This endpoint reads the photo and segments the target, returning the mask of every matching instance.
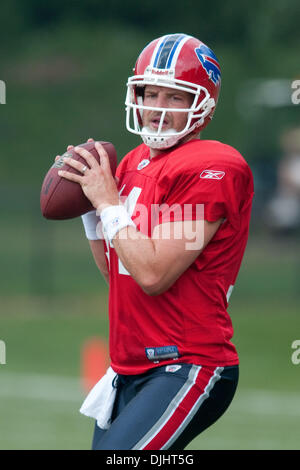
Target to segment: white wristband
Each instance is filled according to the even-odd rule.
[[[136,227],[134,223],[126,210],[125,206],[121,205],[117,205],[115,206],[110,206],[103,209],[100,215],[103,226],[103,231],[107,238],[111,241],[119,231],[123,228],[127,226],[131,226]]]
[[[92,240],[104,239],[104,237],[102,231],[102,224],[100,218],[96,213],[98,211],[94,210],[93,210],[81,216],[82,221],[87,239]]]

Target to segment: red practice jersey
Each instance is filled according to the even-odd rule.
[[[228,366],[238,364],[238,354],[231,340],[233,333],[232,323],[227,311],[229,297],[236,280],[247,242],[253,192],[253,180],[251,170],[242,156],[232,147],[216,141],[208,141],[195,139],[175,148],[166,151],[150,160],[149,149],[144,143],[126,155],[117,169],[118,187],[121,197],[138,229],[150,237],[155,225],[163,222],[201,218],[208,221],[224,220],[213,238],[193,263],[175,282],[169,289],[160,295],[152,296],[147,295],[125,269],[118,257],[112,243],[108,248],[108,259],[110,278],[109,305],[111,366],[120,374],[139,374],[159,365],[174,364],[182,362],[210,366]]]

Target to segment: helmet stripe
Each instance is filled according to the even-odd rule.
[[[157,63],[160,56],[161,51],[164,46],[166,41],[167,41],[168,36],[166,36],[162,38],[157,52],[155,57],[153,67],[157,67]]]
[[[166,69],[170,68],[174,54],[180,43],[187,35],[181,34],[173,34],[163,38],[163,40],[160,45],[156,54],[153,66],[159,69]]]
[[[174,55],[176,50],[179,45],[179,44],[186,36],[181,34],[174,44],[170,52],[167,63],[166,68],[170,68],[172,61]]]

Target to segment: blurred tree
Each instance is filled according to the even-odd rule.
[[[43,151],[45,137],[51,134],[52,138],[48,145],[49,155],[61,149],[65,143],[84,138],[92,132],[95,137],[100,131],[118,145],[121,155],[137,141],[124,130],[124,101],[126,80],[142,47],[151,39],[170,32],[185,32],[200,38],[211,46],[219,57],[222,69],[222,93],[212,125],[205,132],[204,138],[217,138],[235,146],[250,159],[276,156],[278,129],[286,122],[293,124],[299,111],[296,106],[276,109],[257,106],[252,114],[249,106],[240,106],[237,96],[249,93],[248,79],[284,78],[292,81],[299,73],[297,44],[300,0],[273,0],[242,2],[217,0],[203,4],[197,0],[162,2],[158,0],[109,0],[51,0],[12,0],[3,3],[0,18],[0,35],[3,46],[0,53],[3,57],[1,79],[7,82],[7,104],[0,115],[0,132],[8,156],[19,154],[26,146],[27,159],[19,162],[19,179],[25,172],[32,180],[40,170],[40,161],[37,156]],[[1,169],[5,177],[9,177],[9,158]],[[64,109],[68,109],[69,120],[65,118]],[[109,84],[109,93],[103,92]],[[38,162],[33,166],[27,162]]]
[[[1,6],[0,30],[2,35],[7,34],[10,30],[13,34],[24,29],[30,30],[67,21],[92,25],[110,21],[129,25],[147,31],[151,34],[160,34],[181,31],[202,37],[204,41],[228,43],[257,48],[258,43],[280,42],[284,40],[286,45],[291,44],[298,40],[298,20],[300,12],[300,4],[298,0],[253,0],[249,2],[237,2],[233,0],[208,2],[204,5],[198,0],[187,0],[183,3],[179,0],[168,1],[163,3],[159,0],[145,0],[141,3],[137,0],[112,0],[108,1],[94,0],[87,0],[83,2],[79,0],[52,0],[51,2],[38,0],[10,0]]]

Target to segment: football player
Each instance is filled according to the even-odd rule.
[[[83,215],[83,221],[95,261],[109,284],[110,353],[112,370],[117,374],[114,381],[116,391],[110,426],[103,429],[96,422],[93,443],[93,449],[144,449],[148,450],[183,449],[198,435],[220,417],[231,403],[238,381],[238,354],[232,341],[233,327],[227,310],[229,298],[236,280],[247,242],[253,191],[253,179],[248,165],[237,149],[217,141],[200,139],[200,133],[212,119],[217,104],[221,83],[220,65],[214,52],[198,39],[185,34],[169,34],[154,40],[144,48],[137,60],[133,76],[128,79],[126,103],[126,126],[129,131],[142,137],[143,143],[126,155],[118,166],[115,180],[112,175],[107,155],[102,146],[96,142],[101,165],[86,150],[78,148],[78,152],[86,161],[86,165],[73,161],[68,161],[81,175],[62,172],[62,176],[79,183],[95,208],[94,212]]]

